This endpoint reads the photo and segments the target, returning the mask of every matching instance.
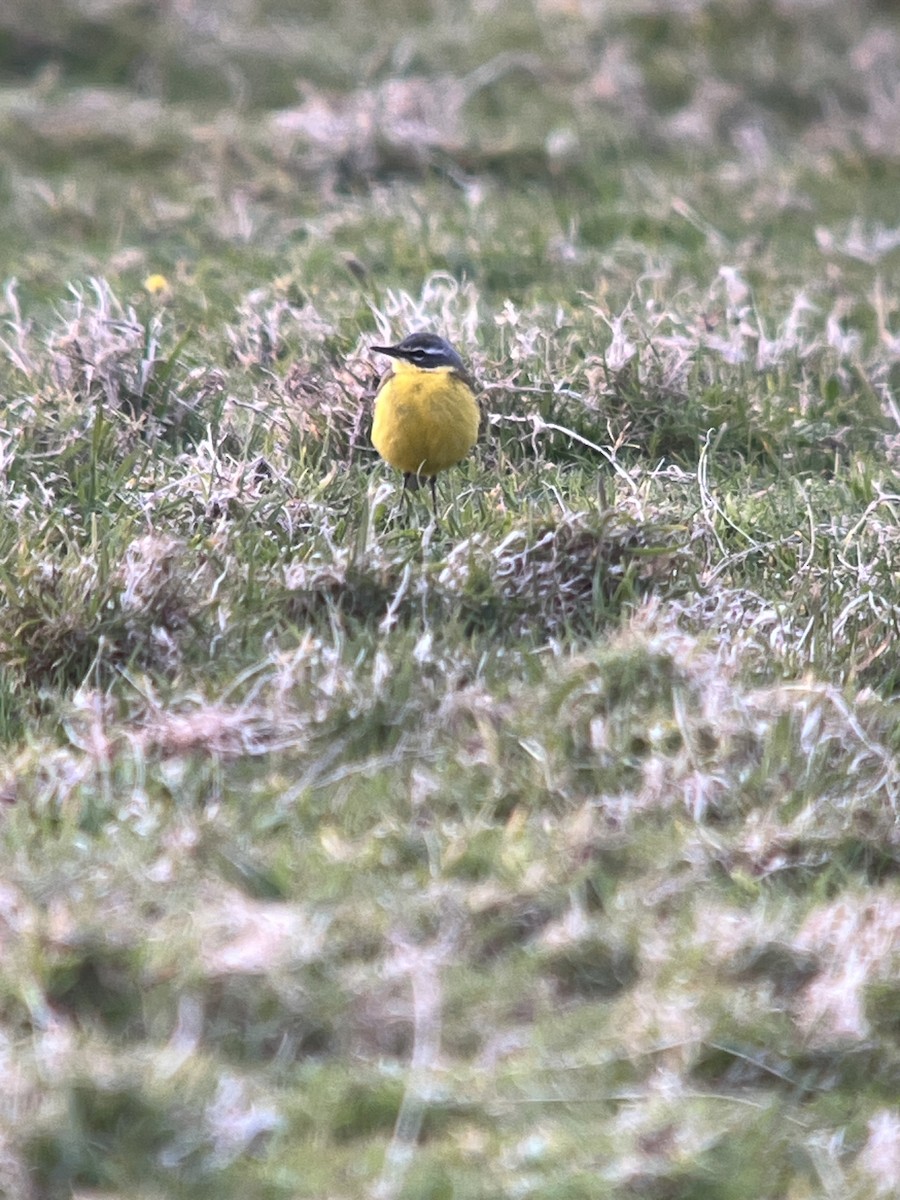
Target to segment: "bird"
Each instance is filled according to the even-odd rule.
[[[382,378],[375,397],[372,442],[382,459],[404,474],[404,487],[414,489],[425,479],[429,479],[435,515],[437,520],[436,475],[460,462],[471,450],[477,441],[481,417],[476,395],[476,385],[458,352],[441,336],[427,332],[411,333],[396,345],[370,347],[371,351],[391,357],[394,361]]]

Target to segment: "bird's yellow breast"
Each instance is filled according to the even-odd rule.
[[[383,381],[376,398],[371,442],[384,460],[404,473],[430,477],[455,464],[467,455],[477,441],[480,413],[472,389],[453,367],[420,368],[399,359]]]

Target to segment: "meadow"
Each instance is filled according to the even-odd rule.
[[[14,1200],[875,1200],[900,1194],[900,142],[900,17],[879,0],[382,0],[8,0],[0,14],[0,1070],[0,1194]],[[487,428],[474,454],[439,480],[440,519],[377,458],[368,437],[381,359],[368,348],[424,327],[448,337],[480,380]]]

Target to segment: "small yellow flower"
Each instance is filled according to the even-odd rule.
[[[169,282],[165,276],[159,273],[154,273],[145,278],[143,286],[152,296],[161,296],[167,294],[170,290]]]

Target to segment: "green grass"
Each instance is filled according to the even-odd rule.
[[[196,1197],[595,1200],[874,1200],[900,1189],[897,1026],[900,545],[896,339],[896,18],[885,4],[599,5],[247,4],[153,7],[18,3],[0,17],[0,279],[0,1044],[7,1101],[0,1119],[0,1192],[17,1200]],[[439,481],[440,521],[379,462],[367,436],[378,367],[367,346],[427,325],[451,338],[482,382],[489,428],[475,454]]]

